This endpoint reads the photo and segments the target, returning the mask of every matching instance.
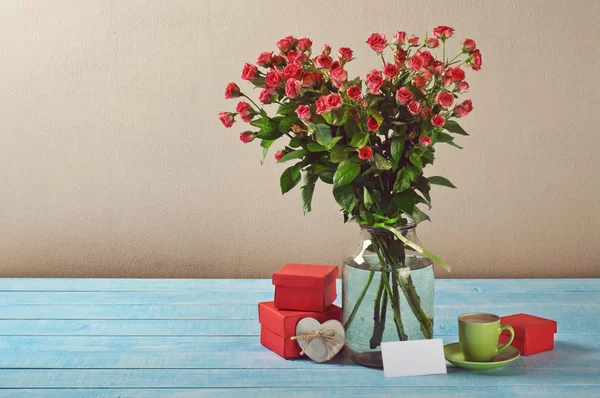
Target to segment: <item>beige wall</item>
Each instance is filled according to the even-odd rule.
[[[282,198],[277,181],[282,165],[259,165],[259,145],[242,145],[237,138],[242,125],[225,131],[216,118],[218,111],[235,107],[221,97],[226,82],[238,78],[244,61],[254,61],[259,51],[272,49],[276,40],[288,34],[311,37],[317,45],[352,46],[358,59],[350,69],[351,75],[363,74],[379,62],[363,41],[375,30],[392,34],[399,28],[421,35],[440,23],[456,27],[459,37],[474,37],[484,56],[484,70],[468,75],[476,111],[463,122],[473,136],[459,139],[465,150],[442,148],[432,173],[448,176],[460,189],[433,188],[432,223],[419,228],[426,245],[454,266],[452,273],[438,272],[439,277],[600,277],[600,179],[598,111],[600,103],[600,1],[565,1],[302,1],[27,1],[5,0],[0,5],[0,276],[183,277],[265,277],[285,262],[340,263],[343,253],[357,235],[357,225],[343,225],[328,186],[317,186],[312,213],[303,217],[298,190]]]

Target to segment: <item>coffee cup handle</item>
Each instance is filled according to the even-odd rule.
[[[498,354],[500,353],[510,346],[513,341],[514,337],[514,329],[509,325],[505,325],[500,327],[499,331],[499,335],[501,335],[503,330],[505,330],[509,331],[510,335],[509,341],[501,346],[498,350]]]

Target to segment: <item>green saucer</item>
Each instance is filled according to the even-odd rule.
[[[519,350],[511,346],[510,346],[505,350],[488,362],[472,362],[465,360],[464,356],[460,348],[460,344],[456,342],[444,346],[444,354],[446,360],[455,366],[469,370],[491,370],[499,368],[519,358],[520,354]]]

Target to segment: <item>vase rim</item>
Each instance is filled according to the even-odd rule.
[[[375,227],[368,225],[361,225],[360,227],[361,229],[369,232],[382,233],[392,233],[392,232],[386,229],[379,227]],[[415,220],[409,219],[406,224],[400,226],[394,227],[398,230],[403,232],[415,229],[417,225],[418,224],[414,221]]]

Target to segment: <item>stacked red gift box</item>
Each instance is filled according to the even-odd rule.
[[[261,326],[260,343],[286,359],[300,357],[300,349],[296,341],[291,339],[296,333],[296,325],[301,319],[309,317],[315,319],[321,323],[333,319],[342,321],[342,312],[341,308],[333,304],[337,296],[336,289],[336,280],[338,273],[338,268],[334,266],[301,264],[287,264],[275,272],[272,277],[272,281],[275,286],[274,301],[262,302],[258,304],[259,320]]]

